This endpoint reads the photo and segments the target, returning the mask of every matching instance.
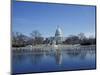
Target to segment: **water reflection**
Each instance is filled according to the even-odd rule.
[[[27,58],[27,59],[31,58],[30,59],[29,63],[34,64],[36,65],[40,63],[43,57],[43,54],[41,53],[39,54],[29,54]]]
[[[60,49],[56,49],[55,56],[56,65],[57,63],[58,65],[62,63],[62,54]]]
[[[39,49],[23,50],[25,49],[21,50],[17,50],[12,53],[12,65],[13,73],[19,73],[34,72],[52,71],[64,70],[68,70],[83,69],[94,69],[96,65],[94,64],[96,64],[95,59],[95,49],[96,51],[95,47],[91,48],[85,47],[86,48],[82,47],[78,47],[80,48],[73,48],[61,49],[63,48],[51,49],[45,50]]]
[[[34,65],[41,63],[41,61],[45,59],[45,57],[47,57],[49,61],[50,56],[52,59],[53,57],[57,65],[63,64],[61,63],[63,62],[62,59],[65,54],[67,55],[66,57],[67,59],[67,56],[71,59],[72,58],[79,58],[83,60],[83,58],[84,60],[87,54],[94,55],[95,53],[95,49],[91,50],[84,49],[84,51],[81,47],[80,49],[64,49],[66,50],[61,49],[47,50],[48,51],[35,50],[32,52],[26,52],[28,51],[22,52],[17,53],[19,52],[17,52],[13,53],[13,61],[15,61],[17,63],[21,63],[25,62],[23,63],[27,62],[25,63],[36,64]]]
[[[35,64],[35,65],[40,63],[44,55],[42,53],[34,54],[36,53],[32,54],[32,53],[23,54],[22,53],[20,54],[13,55],[13,60],[17,63],[24,63],[22,62],[26,63]]]
[[[85,59],[86,56],[88,51],[86,50],[82,51],[81,49],[80,58],[81,59],[83,59],[81,60]]]
[[[74,58],[80,55],[81,54],[81,50],[67,50],[67,53],[66,53],[69,57],[70,55],[70,58],[74,57]]]

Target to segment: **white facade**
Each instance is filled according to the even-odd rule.
[[[60,27],[58,26],[56,30],[54,40],[56,43],[57,44],[61,44],[63,40],[62,33],[62,31]]]

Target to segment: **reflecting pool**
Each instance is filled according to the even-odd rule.
[[[58,71],[63,71],[78,70],[82,70],[95,69],[96,67],[96,52],[95,50],[97,49],[93,48],[94,49],[83,48],[85,49],[81,48],[79,49],[58,49],[42,50],[42,51],[38,49],[39,50],[35,50],[28,52],[30,51],[21,52],[17,52],[17,51],[12,53],[12,73],[16,74],[19,73],[28,73],[32,72],[30,73],[43,72]]]

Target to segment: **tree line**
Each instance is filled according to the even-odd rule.
[[[27,36],[19,32],[12,32],[12,46],[15,47],[24,47],[28,45],[33,45],[46,44],[50,44],[51,40],[55,37],[50,37],[44,38],[40,32],[36,30],[35,30],[31,32],[29,36]],[[96,38],[94,37],[88,37],[88,38],[83,34],[85,33],[81,33],[77,35],[71,35],[65,38],[64,39],[62,43],[63,44],[68,44],[73,45],[77,44],[84,45],[95,45],[96,43]]]

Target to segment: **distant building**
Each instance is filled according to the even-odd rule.
[[[62,31],[60,27],[58,26],[55,33],[54,40],[56,43],[57,44],[61,44],[63,40],[62,33]]]
[[[58,25],[54,36],[52,37],[48,37],[49,43],[50,44],[61,44],[64,40],[63,41],[62,31],[60,27]]]

